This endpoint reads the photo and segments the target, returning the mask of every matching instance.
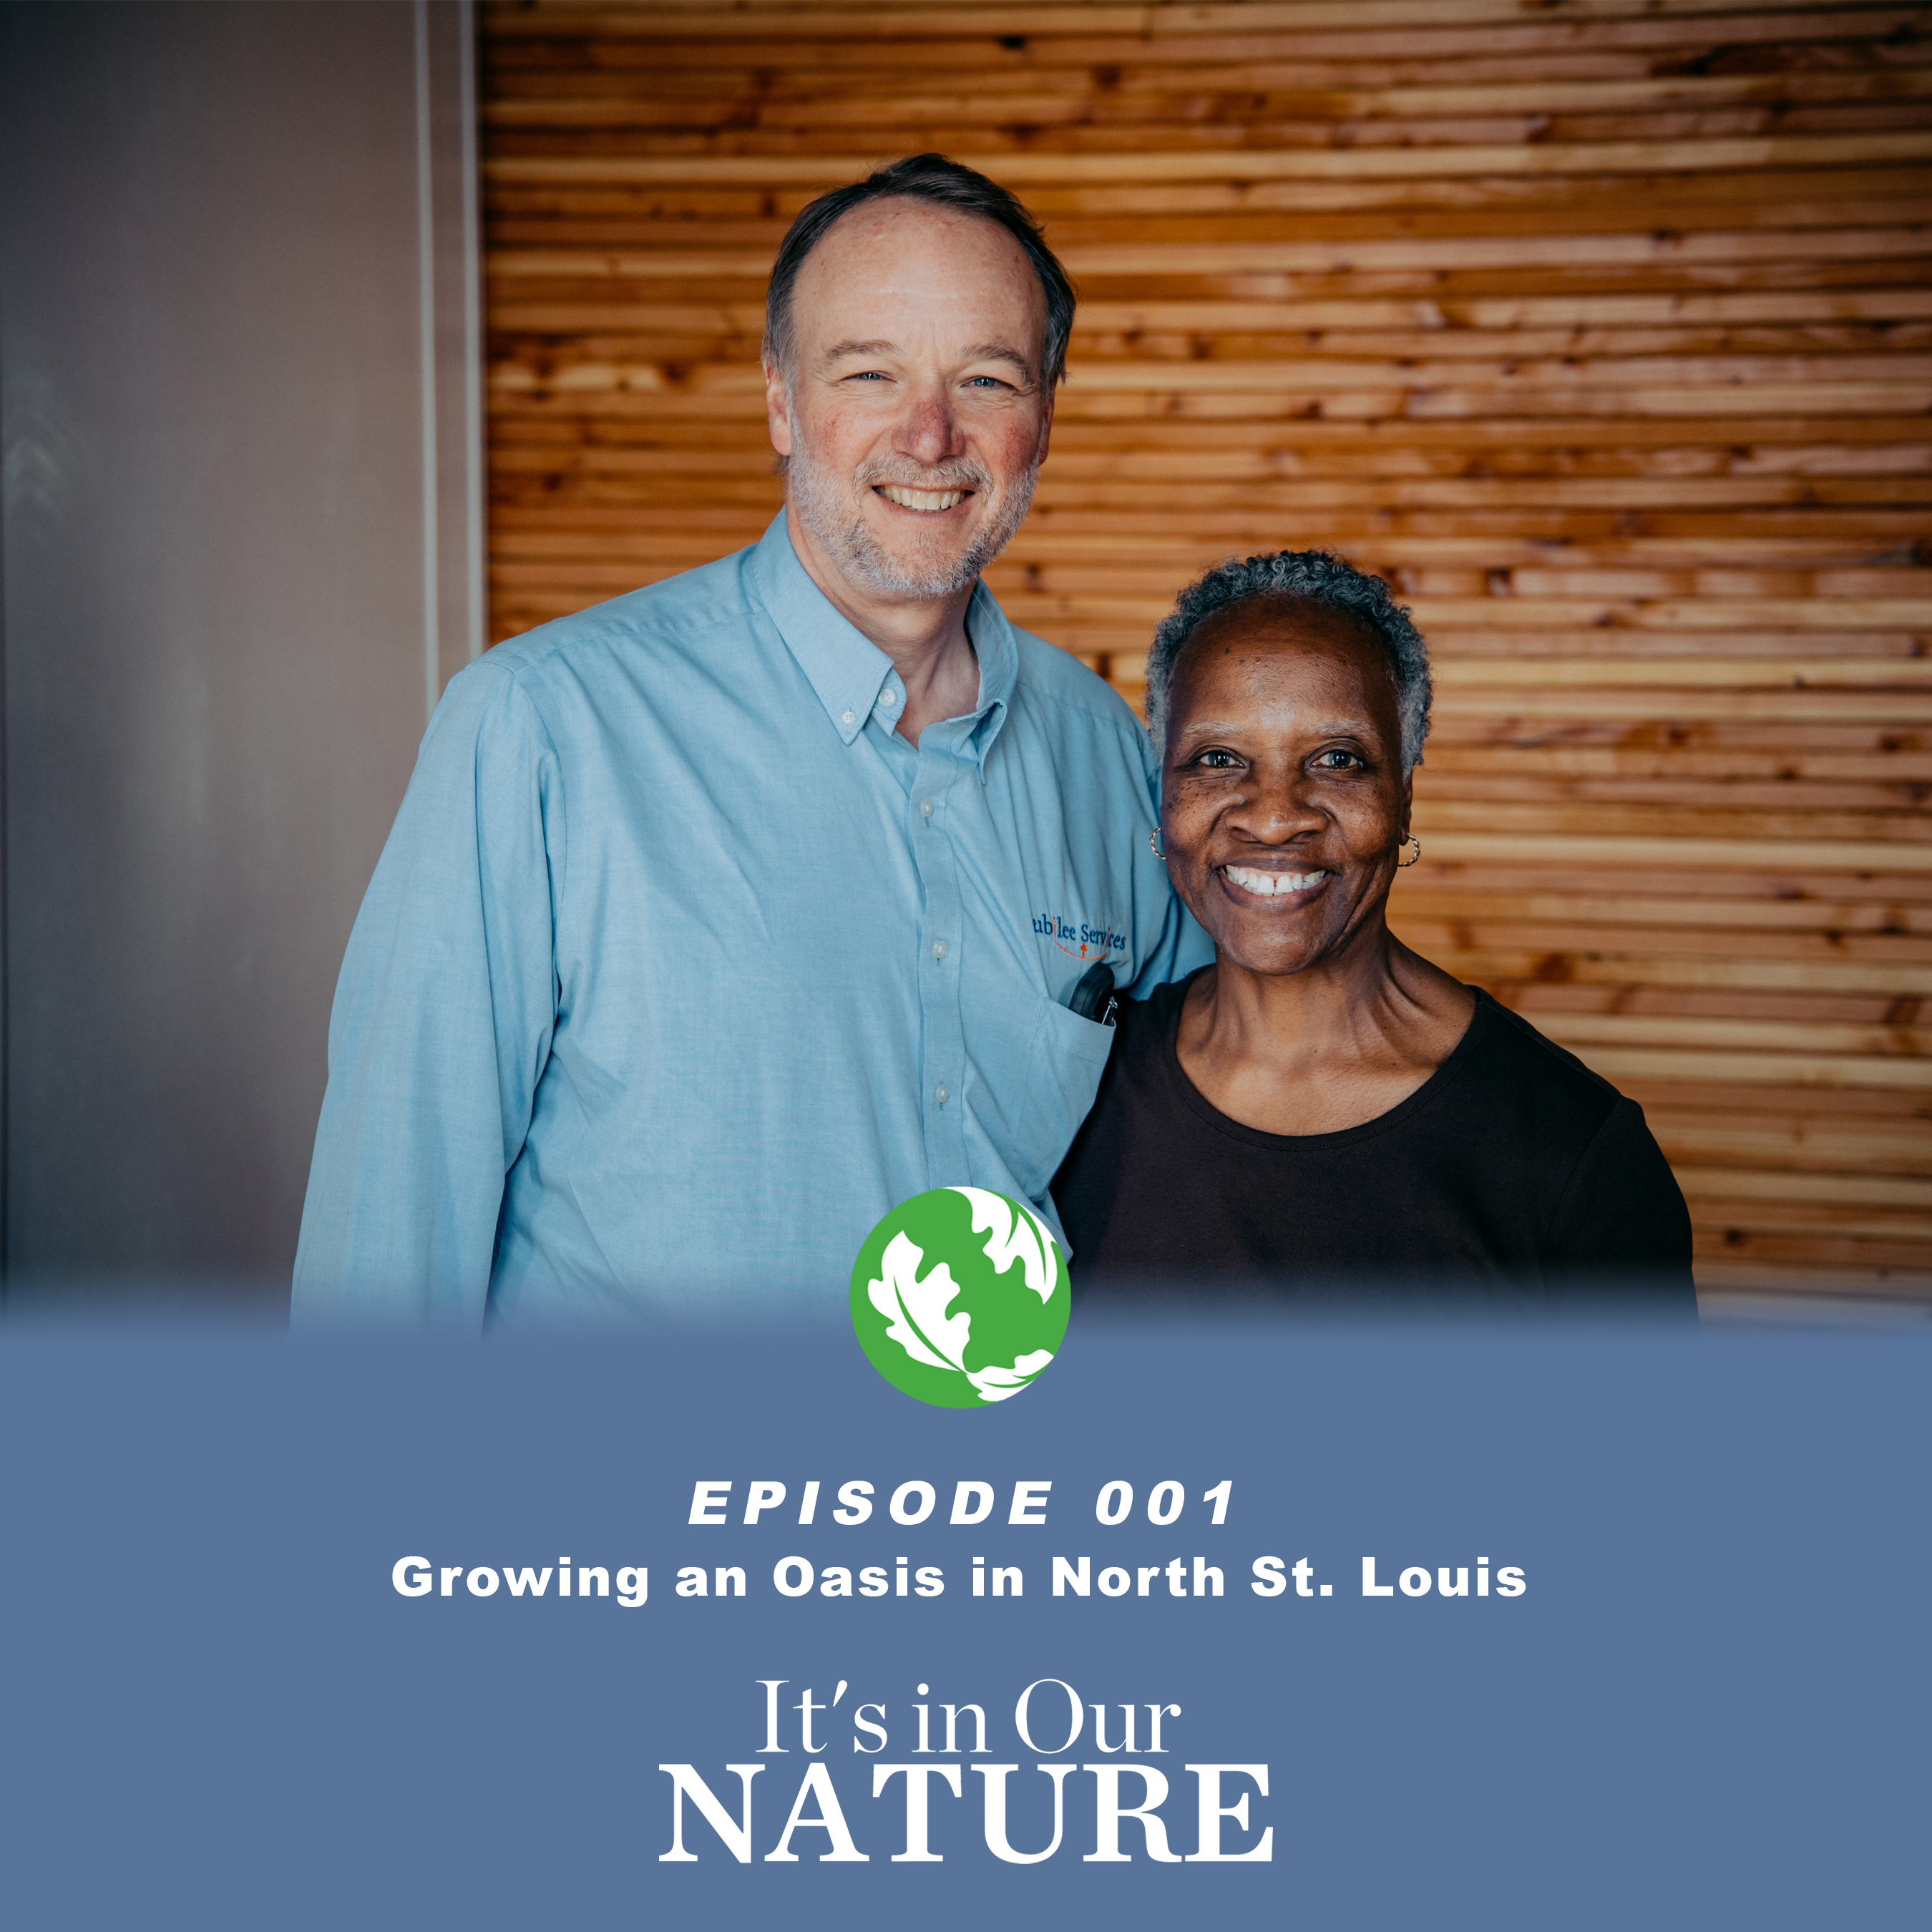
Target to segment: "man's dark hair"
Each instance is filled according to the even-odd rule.
[[[1386,654],[1395,682],[1401,725],[1400,755],[1405,775],[1419,763],[1429,728],[1432,686],[1426,645],[1407,610],[1396,603],[1384,579],[1358,570],[1330,552],[1281,552],[1224,562],[1185,588],[1156,631],[1147,664],[1148,725],[1156,753],[1162,755],[1174,670],[1186,641],[1208,619],[1235,603],[1256,597],[1328,608],[1346,616],[1374,638]]]
[[[830,191],[810,202],[796,218],[781,245],[768,286],[764,354],[789,376],[794,367],[792,298],[796,278],[806,259],[836,222],[852,209],[870,201],[891,197],[920,200],[993,221],[1010,233],[1024,251],[1039,279],[1046,301],[1046,327],[1040,378],[1048,389],[1062,379],[1076,297],[1066,274],[1043,240],[1039,224],[1014,194],[983,175],[938,153],[925,153],[892,162],[859,182]]]

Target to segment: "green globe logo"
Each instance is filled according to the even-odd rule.
[[[1029,1209],[990,1190],[962,1186],[932,1190],[902,1203],[877,1225],[860,1250],[854,1268],[850,1301],[855,1334],[873,1366],[900,1391],[933,1406],[970,1408],[1004,1401],[1030,1384],[1052,1360],[1067,1328],[1071,1298],[1054,1238]]]

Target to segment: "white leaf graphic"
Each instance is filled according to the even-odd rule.
[[[969,1186],[955,1186],[952,1190],[967,1198],[972,1208],[972,1224],[975,1232],[987,1231],[990,1235],[984,1250],[996,1273],[1003,1273],[1016,1258],[1023,1263],[1027,1286],[1038,1294],[1043,1304],[1050,1300],[1058,1280],[1058,1248],[1050,1234],[1029,1214],[1015,1208],[1004,1197],[987,1190]]]
[[[895,1234],[880,1258],[884,1279],[871,1281],[867,1291],[872,1305],[888,1322],[887,1337],[898,1342],[914,1362],[964,1373],[963,1357],[970,1338],[970,1316],[964,1311],[946,1319],[945,1309],[961,1292],[945,1262],[939,1263],[922,1282],[916,1276],[923,1251],[901,1232]]]
[[[1040,1350],[1022,1355],[1009,1369],[991,1365],[979,1371],[968,1372],[968,1378],[983,1400],[989,1402],[1003,1400],[1028,1385],[1053,1359],[1053,1351]]]

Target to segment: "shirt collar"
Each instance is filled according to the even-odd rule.
[[[754,550],[748,565],[751,585],[811,684],[843,742],[850,745],[864,729],[890,677],[898,686],[892,660],[855,628],[830,602],[800,562],[790,541],[785,513],[782,509]],[[1011,626],[982,582],[976,585],[966,619],[980,668],[980,694],[968,738],[983,775],[985,756],[1004,722],[1017,676],[1018,651]]]

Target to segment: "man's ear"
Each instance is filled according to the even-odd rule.
[[[1036,465],[1043,463],[1047,457],[1058,385],[1048,386],[1045,395],[1042,422],[1035,461]]]
[[[790,385],[778,367],[768,358],[762,362],[767,408],[768,431],[772,445],[778,456],[789,458],[793,453],[790,418]]]

